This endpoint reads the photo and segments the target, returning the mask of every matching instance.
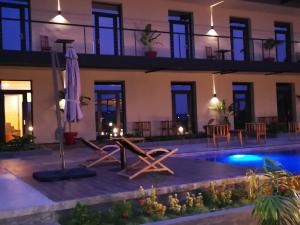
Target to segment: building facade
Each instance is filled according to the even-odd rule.
[[[197,133],[203,131],[203,126],[214,116],[208,107],[214,94],[221,100],[225,100],[228,104],[233,103],[238,112],[231,120],[232,126],[242,129],[245,122],[257,121],[261,117],[274,118],[283,123],[300,120],[300,5],[295,1],[289,1],[285,4],[271,4],[254,1],[228,0],[210,10],[215,1],[173,0],[105,0],[99,1],[77,0],[42,0],[0,0],[1,43],[0,48],[0,79],[1,83],[0,98],[0,136],[3,141],[11,140],[15,136],[33,133],[39,143],[55,143],[54,133],[56,128],[50,50],[58,51],[63,66],[63,42],[73,42],[65,45],[74,47],[79,56],[82,90],[82,95],[92,98],[89,104],[82,107],[85,115],[83,120],[71,127],[78,132],[78,136],[93,140],[99,135],[104,134],[113,128],[128,134],[133,133],[133,122],[146,121],[151,122],[151,136],[162,135],[162,121],[174,121],[189,133]],[[157,53],[157,57],[145,56],[145,48],[140,40],[146,24],[151,24],[153,35],[158,36],[152,47]]]

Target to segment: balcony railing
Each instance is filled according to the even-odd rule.
[[[41,36],[47,36],[49,41],[51,48],[57,51],[62,51],[62,45],[54,42],[58,39],[71,39],[75,41],[71,45],[76,49],[78,53],[85,54],[113,55],[126,56],[144,56],[145,48],[140,41],[140,39],[143,29],[120,28],[116,29],[109,27],[100,27],[96,29],[96,26],[77,24],[49,22],[43,21],[31,20],[29,21],[21,21],[30,23],[30,29],[31,37],[30,44],[22,51],[37,52],[42,51],[41,40]],[[244,42],[244,46],[248,46],[246,50],[240,48],[242,46],[232,47],[233,40],[245,40],[241,38],[233,38],[229,36],[213,36],[205,34],[189,34],[176,32],[172,33],[165,31],[157,31],[160,35],[157,41],[158,43],[154,48],[158,57],[177,58],[188,58],[212,60],[256,61],[278,61],[276,46],[269,51],[264,48],[264,43],[268,40],[261,38],[249,38]],[[300,62],[300,41],[292,41],[291,43],[283,42],[279,45],[290,47],[290,55],[284,60],[280,60],[280,62]],[[100,34],[98,40],[95,40],[97,29],[110,31],[105,38]],[[104,51],[97,52],[97,47],[99,43],[104,46]],[[2,38],[6,35],[11,34],[2,30]],[[20,42],[27,36],[23,33],[20,37]],[[6,18],[2,20],[20,21],[21,20]],[[118,37],[111,41],[113,33]],[[111,50],[114,48],[119,48],[115,51]],[[173,45],[170,43],[173,38]],[[190,41],[186,41],[190,37]],[[11,50],[9,49],[1,49],[4,50]]]

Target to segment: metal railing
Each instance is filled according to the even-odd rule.
[[[213,36],[205,34],[171,32],[165,31],[155,31],[160,34],[154,49],[157,53],[158,57],[189,58],[216,60],[255,61],[294,62],[300,62],[300,41],[283,42],[274,48],[267,50],[263,46],[268,39],[258,38],[250,38],[246,40],[242,38],[226,36]],[[54,42],[58,39],[70,39],[75,41],[72,44],[76,49],[78,53],[85,54],[113,55],[126,56],[144,56],[146,49],[139,40],[144,29],[102,27],[96,27],[92,25],[88,25],[52,22],[33,20],[28,21],[8,18],[2,18],[2,21],[14,21],[30,24],[30,31],[26,31],[31,34],[30,44],[24,49],[16,49],[26,51],[42,51],[40,36],[43,35],[48,37],[51,48],[61,52],[62,48],[60,44]],[[290,54],[284,59],[284,53],[277,57],[277,49],[284,52],[285,46],[288,46]],[[2,29],[2,42],[11,38],[4,36],[11,34]],[[95,32],[99,32],[99,39],[95,40]],[[29,35],[21,34],[20,41]],[[3,49],[3,44],[1,50],[11,50],[9,49]],[[242,46],[237,42],[243,42]],[[237,43],[236,47],[234,43]]]

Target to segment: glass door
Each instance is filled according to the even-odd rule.
[[[96,130],[99,136],[111,136],[116,134],[118,135],[124,132],[124,117],[123,94],[122,90],[121,85],[97,84],[96,85],[95,95],[96,101]]]
[[[170,35],[171,51],[171,57],[176,58],[191,58],[193,53],[192,49],[193,47],[192,43],[193,38],[192,33],[192,17],[190,13],[174,12],[169,12]]]
[[[6,142],[8,142],[16,138],[21,137],[28,134],[32,134],[33,129],[32,124],[32,117],[31,93],[19,92],[13,93],[15,92],[6,92],[0,94],[1,102],[1,109],[2,126],[2,130],[4,130],[4,137],[0,137]]]
[[[276,57],[278,62],[287,62],[291,61],[291,39],[290,28],[290,24],[286,23],[283,23],[275,22],[275,38],[277,42],[276,49]]]
[[[248,20],[246,19],[235,18],[231,18],[230,21],[231,40],[232,52],[232,59],[235,61],[242,61],[249,60],[249,41]]]
[[[28,7],[25,0],[23,4],[11,3],[5,3],[0,1],[0,37],[1,41],[0,42],[0,50],[14,50],[19,51],[24,50],[28,50],[30,46],[29,24],[28,19],[29,21],[29,12]]]
[[[233,92],[234,112],[235,110],[234,117],[234,124],[236,129],[244,129],[245,127],[245,123],[250,122],[252,122],[253,115],[252,98],[251,84],[235,83],[233,85]]]
[[[284,83],[278,83],[276,84],[277,94],[277,105],[278,117],[278,121],[282,123],[287,123],[293,121],[295,116],[294,97],[292,84]]]
[[[188,132],[190,134],[195,132],[195,122],[194,93],[193,86],[189,84],[185,84],[173,83],[172,86],[172,93],[173,121],[175,121],[178,127],[183,127],[184,131],[184,132]]]

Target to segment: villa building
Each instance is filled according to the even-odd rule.
[[[62,65],[64,65],[64,47],[73,46],[78,54],[81,78],[82,95],[91,98],[90,104],[82,106],[85,118],[72,126],[72,130],[77,131],[79,136],[92,140],[113,130],[129,134],[133,133],[137,122],[145,122],[145,132],[153,136],[163,135],[172,121],[185,133],[196,133],[201,132],[212,116],[209,109],[210,100],[215,96],[219,99],[234,104],[236,111],[235,116],[230,120],[233,128],[243,128],[245,123],[265,118],[270,118],[283,123],[300,120],[300,4],[298,0],[226,0],[217,4],[219,0],[32,0],[0,0],[0,137],[2,141],[10,141],[13,137],[33,133],[38,143],[55,143],[56,122],[51,63],[51,51],[57,51]],[[154,39],[152,48],[157,54],[149,51],[145,57],[146,49],[141,40],[147,24],[151,24]]]

